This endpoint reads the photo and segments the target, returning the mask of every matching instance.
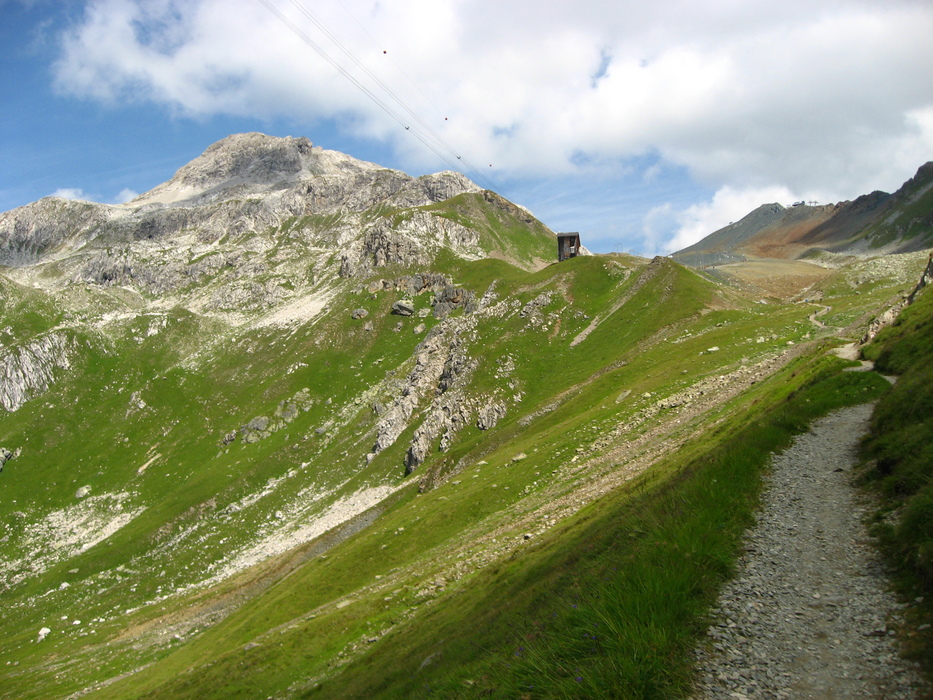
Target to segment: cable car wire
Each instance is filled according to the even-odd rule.
[[[478,169],[473,166],[454,149],[438,134],[388,86],[368,69],[339,39],[298,0],[290,0],[291,4],[297,9],[328,38],[332,41],[336,47],[377,85],[416,122],[421,125],[423,131],[416,129],[416,136],[436,154],[456,170],[462,169],[445,157],[438,153],[436,149],[425,143],[424,138],[432,140],[436,146],[445,150],[466,166],[464,169],[468,171],[474,179],[486,181],[489,185],[493,184]],[[405,130],[411,130],[411,125],[405,125]],[[351,13],[341,4],[345,12]],[[372,40],[372,35],[364,31]],[[368,96],[373,96],[367,91]],[[415,83],[408,78],[410,82]]]
[[[321,32],[376,85],[390,97],[411,119],[407,119],[394,109],[336,60],[317,42],[269,0],[257,0],[277,19],[349,81],[389,116],[417,138],[425,146],[455,171],[469,170],[472,179],[492,185],[489,179],[474,168],[397,95],[357,59],[354,54],[315,17],[296,0],[290,0],[291,4]],[[459,165],[450,159],[451,156],[464,165]]]

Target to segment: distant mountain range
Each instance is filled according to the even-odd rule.
[[[859,197],[853,201],[814,206],[800,203],[788,207],[777,203],[764,204],[740,220],[712,233],[697,243],[674,253],[672,257],[679,262],[693,266],[715,265],[755,258],[804,259],[819,251],[859,255],[875,255],[916,251],[933,247],[933,162],[928,162],[894,194],[877,191]]]

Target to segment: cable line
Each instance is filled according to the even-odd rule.
[[[474,180],[481,180],[492,186],[489,179],[476,170],[397,95],[365,66],[315,17],[297,0],[290,0],[291,4],[320,31],[375,84],[385,92],[411,119],[407,119],[382,99],[337,61],[319,44],[289,18],[269,0],[257,0],[275,17],[388,115],[418,139],[426,147],[455,171],[468,170]],[[451,160],[450,156],[468,167],[464,168]]]
[[[490,181],[455,150],[439,135],[389,87],[375,75],[321,22],[305,7],[297,0],[290,0],[291,4],[295,7],[341,50],[344,54],[414,120],[423,127],[424,133],[417,129],[416,134],[425,145],[430,147],[432,151],[456,170],[461,169],[424,141],[424,137],[430,138],[438,147],[442,148],[457,159],[463,162],[466,168],[476,180],[485,180],[486,184],[493,185]],[[405,125],[405,130],[411,130],[411,125]],[[341,4],[345,12],[350,13]],[[371,34],[365,33],[372,39]]]
[[[465,164],[475,179],[482,179],[491,185],[488,179],[467,161],[454,149],[426,122],[399,97],[394,91],[375,75],[319,20],[298,0],[290,0],[291,4],[295,7],[341,50],[344,54],[414,120],[423,127],[427,136],[433,140],[437,145]],[[443,158],[447,163],[458,169],[449,159]],[[364,33],[375,42],[372,36],[363,28]],[[345,12],[352,17],[348,10],[340,3]],[[409,81],[414,85],[414,81],[406,75]],[[410,130],[410,126],[406,126],[406,130]],[[421,92],[420,87],[414,86]]]

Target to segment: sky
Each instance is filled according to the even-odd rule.
[[[163,182],[212,143],[232,133],[256,131],[279,136],[307,136],[314,144],[416,175],[454,168],[528,209],[554,231],[578,231],[593,252],[625,251],[649,256],[681,249],[765,203],[805,200],[826,203],[848,200],[877,189],[893,192],[933,155],[933,3],[928,0],[343,0],[0,0],[0,212],[52,195],[118,204]]]

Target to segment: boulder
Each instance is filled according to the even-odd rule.
[[[471,291],[461,288],[447,284],[436,293],[432,303],[435,317],[438,318],[444,318],[453,311],[459,308],[465,308],[467,312],[473,311],[475,304],[474,294]]]
[[[523,309],[520,311],[519,316],[525,318],[534,313],[539,309],[550,304],[553,299],[552,293],[548,291],[542,293],[524,305]]]
[[[352,310],[351,317],[356,320],[364,318],[370,313],[366,309],[360,308]]]
[[[392,305],[392,313],[403,316],[410,316],[414,314],[415,310],[414,303],[409,300],[399,300]]]
[[[0,447],[0,472],[2,472],[5,464],[14,457],[14,453],[6,448],[4,447]]]
[[[476,425],[480,430],[488,430],[495,426],[502,417],[506,414],[507,408],[505,404],[499,401],[494,401],[479,409],[477,418]]]

